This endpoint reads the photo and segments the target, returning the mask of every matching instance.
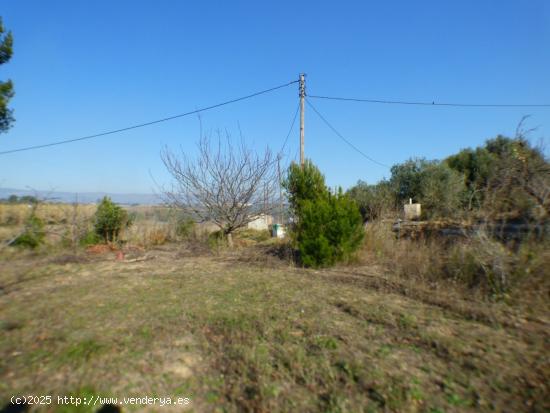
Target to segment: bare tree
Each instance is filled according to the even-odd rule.
[[[218,132],[218,139],[213,146],[210,138],[202,136],[198,144],[198,156],[192,160],[182,151],[178,155],[166,148],[161,154],[161,158],[173,180],[171,188],[163,191],[165,199],[168,203],[189,213],[201,222],[209,221],[215,223],[226,236],[229,246],[233,246],[232,235],[234,231],[245,226],[262,214],[268,214],[276,208],[277,179],[276,170],[277,157],[267,148],[261,153],[257,153],[246,147],[242,139],[237,147],[233,145],[228,134],[223,141]]]

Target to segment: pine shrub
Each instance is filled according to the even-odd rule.
[[[112,242],[118,240],[119,235],[121,230],[130,226],[132,222],[126,210],[113,203],[110,198],[106,196],[99,204],[95,216],[94,229],[97,235],[105,242]]]
[[[284,184],[289,194],[290,206],[294,214],[295,223],[291,233],[293,242],[298,251],[302,265],[310,267],[324,267],[332,265],[337,262],[349,260],[362,243],[364,233],[362,225],[362,219],[359,209],[354,201],[340,190],[335,193],[331,193],[325,184],[323,176],[311,162],[307,161],[303,168],[292,164]]]

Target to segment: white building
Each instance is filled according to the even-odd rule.
[[[272,215],[260,214],[253,220],[248,223],[247,226],[248,229],[261,230],[269,230],[271,226],[273,223],[273,219]]]

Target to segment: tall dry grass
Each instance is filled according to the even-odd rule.
[[[130,227],[122,232],[121,239],[130,244],[142,247],[148,247],[161,245],[176,239],[175,229],[174,226],[167,222],[161,222],[150,219],[136,219]]]
[[[41,203],[31,206],[24,204],[0,204],[0,245],[4,245],[23,231],[26,223],[33,213],[45,223],[46,248],[63,248],[70,247],[75,249],[82,245],[81,241],[93,232],[94,215],[98,206],[87,204],[56,204]],[[132,225],[121,232],[120,241],[124,244],[148,248],[157,246],[170,242],[182,242],[187,245],[196,244],[203,248],[209,248],[209,234],[218,229],[210,224],[190,224],[180,212],[163,206],[134,206],[126,208],[132,219]]]
[[[57,204],[41,203],[37,205],[15,204],[0,204],[0,241],[8,241],[23,230],[27,221],[33,213],[37,217],[45,223],[46,239],[48,246],[77,246],[82,238],[88,233],[93,231],[94,215],[98,206],[91,204]],[[164,207],[147,206],[129,207],[129,212],[133,217],[134,221],[131,227],[123,232],[121,240],[128,243],[145,247],[158,245],[177,239],[175,221],[173,215]]]
[[[468,295],[506,301],[521,302],[527,306],[536,303],[547,308],[550,289],[550,246],[549,242],[537,242],[528,240],[510,247],[480,231],[470,236],[448,238],[438,237],[415,239],[398,239],[391,229],[391,224],[384,222],[375,222],[367,227],[362,260],[380,264],[394,275],[430,284],[451,283],[462,289]]]
[[[36,216],[42,220],[48,225],[61,224],[70,222],[73,218],[76,210],[72,204],[54,204],[42,203],[35,210]],[[32,205],[22,204],[0,204],[0,226],[16,226],[23,225],[32,213],[33,209]],[[79,220],[92,218],[97,208],[94,204],[78,204],[76,215]]]

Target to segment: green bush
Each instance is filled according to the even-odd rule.
[[[176,236],[180,238],[185,239],[189,238],[194,232],[195,228],[195,223],[192,219],[188,218],[180,218],[176,223]]]
[[[306,200],[303,204],[301,209],[302,213],[296,226],[296,239],[301,261],[305,266],[316,267],[323,267],[332,265],[337,262],[348,260],[361,244],[364,233],[362,226],[362,217],[356,204],[346,195],[340,192],[315,200]]]
[[[391,169],[391,177],[389,182],[393,189],[397,206],[401,210],[404,203],[408,203],[409,198],[422,204],[423,214],[429,218],[454,216],[459,210],[466,193],[466,188],[463,175],[455,170],[451,169],[447,164],[436,161],[430,161],[423,159],[411,159],[403,163],[395,165]]]
[[[291,164],[286,178],[283,183],[287,193],[291,211],[295,216],[299,216],[302,203],[306,200],[312,200],[322,198],[327,196],[329,192],[325,184],[324,177],[316,166],[310,160],[306,160],[303,167],[295,163]]]
[[[102,238],[94,231],[87,231],[79,240],[79,244],[84,247],[98,244],[102,242]]]
[[[44,226],[44,222],[33,213],[27,220],[25,224],[25,231],[14,240],[11,245],[14,246],[24,247],[33,249],[36,248],[44,242],[45,235]]]
[[[316,267],[330,266],[339,261],[344,261],[349,259],[361,244],[364,234],[361,215],[355,202],[340,190],[336,193],[331,193],[324,183],[324,178],[317,168],[308,160],[303,169],[293,163],[290,168],[284,184],[289,195],[290,207],[294,214],[295,222],[291,232],[292,240],[299,253],[303,266]]]
[[[485,145],[472,149],[465,149],[445,160],[449,167],[465,176],[467,191],[464,203],[468,210],[475,210],[491,218],[501,218],[505,217],[539,221],[547,219],[550,215],[550,206],[547,195],[547,189],[550,184],[550,163],[542,148],[533,146],[525,137],[523,133],[518,127],[518,136],[512,139],[500,135],[493,139],[486,141]]]
[[[393,190],[388,180],[381,180],[378,184],[370,185],[365,182],[360,181],[347,192],[351,199],[352,199],[356,202],[358,206],[364,221],[372,221],[383,217],[395,212],[395,198]]]
[[[109,197],[104,197],[102,201],[99,204],[95,216],[94,229],[96,234],[105,242],[112,242],[117,240],[122,229],[130,226],[132,222],[126,210],[113,203]]]

